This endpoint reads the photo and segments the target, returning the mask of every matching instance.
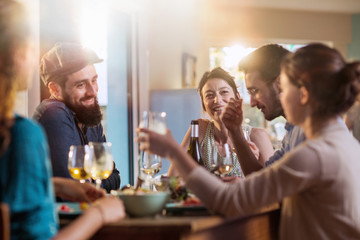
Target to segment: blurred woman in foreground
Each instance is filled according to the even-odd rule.
[[[26,89],[30,83],[36,59],[31,46],[31,35],[27,20],[25,16],[23,7],[16,1],[0,1],[0,126],[0,201],[8,204],[10,208],[11,239],[87,239],[92,235],[104,224],[118,220],[125,216],[124,209],[121,201],[116,198],[103,198],[96,202],[70,225],[62,230],[57,234],[58,228],[58,219],[55,207],[54,191],[61,197],[71,200],[91,201],[105,195],[100,193],[91,185],[84,185],[67,179],[55,178],[51,179],[51,168],[47,143],[44,132],[38,124],[28,119],[14,114],[14,104],[17,91]]]
[[[163,156],[171,160],[186,181],[186,185],[201,199],[208,208],[229,216],[242,216],[253,213],[262,206],[283,201],[280,228],[280,239],[360,239],[360,192],[358,188],[360,165],[359,159],[360,153],[360,145],[337,120],[337,116],[347,110],[354,102],[359,90],[360,79],[359,62],[351,63],[346,63],[338,51],[321,44],[310,44],[289,55],[283,62],[280,81],[282,91],[280,99],[287,118],[290,123],[301,126],[304,130],[307,140],[285,156],[275,164],[249,176],[245,181],[239,181],[233,184],[227,184],[222,182],[197,165],[176,142],[168,131],[166,135],[160,135],[145,129],[137,130],[148,134],[137,139],[142,143],[143,149]],[[242,122],[241,116],[237,115],[237,105],[230,101],[221,116],[225,125],[235,122]]]

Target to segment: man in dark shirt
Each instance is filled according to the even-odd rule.
[[[89,142],[105,142],[106,140],[101,123],[102,116],[97,99],[98,85],[97,80],[98,76],[93,64],[103,61],[94,52],[75,43],[58,43],[44,55],[41,60],[40,67],[40,77],[50,91],[51,97],[42,101],[35,111],[33,118],[39,122],[45,129],[48,139],[54,176],[71,178],[67,166],[69,149],[71,145],[85,145]],[[120,177],[119,172],[116,168],[114,162],[114,169],[111,175],[106,179],[102,181],[102,187],[109,192],[112,189],[118,189],[120,186]]]

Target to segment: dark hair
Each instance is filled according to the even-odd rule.
[[[285,56],[290,52],[281,46],[276,44],[269,44],[261,47],[257,49],[244,58],[239,64],[239,70],[246,72],[244,73],[251,72],[259,72],[265,82],[269,83],[273,83],[280,74],[280,68],[281,62]]]
[[[353,105],[360,90],[360,62],[347,63],[338,51],[320,43],[313,43],[299,49],[294,53],[287,56],[282,63],[282,69],[292,83],[299,87],[303,86],[309,91],[313,108],[313,116],[320,117],[327,117],[345,112]]]
[[[24,54],[27,47],[28,39],[30,35],[30,28],[26,19],[25,11],[20,3],[9,1],[0,1],[0,35],[1,33],[0,42],[0,102],[1,100],[0,109],[0,156],[6,150],[11,140],[10,128],[12,127],[13,121],[13,109],[19,82],[24,79],[19,79],[18,75],[18,67],[13,58],[15,51],[22,51]]]
[[[203,101],[202,89],[209,79],[212,79],[217,78],[222,79],[228,83],[233,90],[234,94],[235,94],[235,98],[238,98],[238,92],[234,79],[234,77],[232,76],[226,71],[220,67],[217,67],[210,71],[206,71],[203,75],[199,83],[198,87],[198,91],[200,95],[202,103],[203,110],[205,110],[205,107]]]
[[[58,76],[53,76],[51,80],[48,81],[50,82],[54,82],[58,84],[61,88],[63,91],[65,88],[65,86],[68,79],[68,75],[63,75],[59,74]]]

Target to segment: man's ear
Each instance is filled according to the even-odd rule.
[[[62,89],[58,83],[53,82],[49,82],[48,87],[51,95],[55,97],[57,100],[61,100],[62,102],[63,98]]]
[[[308,103],[309,101],[309,93],[307,89],[303,86],[301,87],[300,88],[300,100],[301,104],[305,104],[304,105]]]
[[[281,89],[280,86],[280,74],[275,80],[273,83],[273,87],[277,94],[280,94],[281,91],[279,90]]]

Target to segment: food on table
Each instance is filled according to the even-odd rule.
[[[181,177],[175,177],[173,176],[169,177],[165,176],[161,176],[160,183],[160,188],[164,189],[166,188],[170,191],[171,195],[170,194],[171,201],[176,203],[180,203],[183,205],[202,205],[201,201],[188,189],[186,187]],[[157,186],[159,185],[154,185]]]
[[[71,213],[75,211],[74,209],[70,207],[66,204],[62,204],[58,207],[57,211],[67,213]]]
[[[80,205],[80,209],[83,210],[87,210],[85,209],[89,208],[89,204],[86,202],[81,202]]]

